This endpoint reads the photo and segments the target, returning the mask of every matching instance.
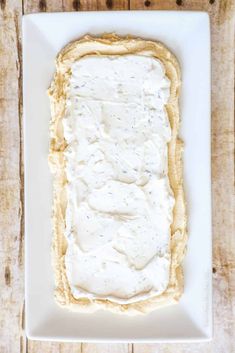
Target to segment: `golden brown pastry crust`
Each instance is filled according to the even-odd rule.
[[[55,292],[56,301],[62,306],[76,311],[93,311],[98,309],[105,308],[115,312],[131,314],[148,312],[162,306],[177,302],[183,291],[183,276],[181,264],[184,256],[187,241],[186,224],[186,215],[182,175],[182,154],[183,142],[178,138],[179,124],[180,120],[178,99],[180,86],[180,70],[179,65],[174,55],[161,43],[130,37],[121,38],[114,34],[107,34],[98,38],[86,36],[67,45],[58,55],[56,61],[56,72],[48,92],[50,98],[51,114],[50,134],[51,138],[50,147],[49,161],[53,174],[53,241],[52,248],[56,287]],[[170,97],[166,107],[172,130],[172,137],[168,147],[168,163],[169,169],[168,173],[171,187],[176,201],[173,213],[173,222],[171,226],[171,262],[169,284],[164,293],[158,296],[135,303],[125,304],[119,304],[106,300],[75,299],[72,295],[66,275],[64,260],[67,245],[64,234],[65,226],[66,194],[66,183],[64,150],[67,146],[63,134],[62,119],[64,115],[72,63],[87,55],[124,55],[126,54],[136,54],[155,57],[163,63],[167,76],[171,82]]]

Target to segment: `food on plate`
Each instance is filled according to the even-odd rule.
[[[55,76],[48,91],[50,99],[51,115],[50,134],[51,138],[49,160],[53,176],[53,263],[56,283],[55,298],[60,305],[73,310],[89,312],[99,309],[107,309],[115,312],[131,314],[146,313],[164,305],[177,303],[183,291],[182,262],[187,242],[186,217],[182,175],[182,142],[178,137],[180,119],[178,98],[181,81],[179,65],[174,55],[161,43],[128,36],[121,38],[114,34],[107,34],[100,37],[86,36],[67,45],[57,56]]]

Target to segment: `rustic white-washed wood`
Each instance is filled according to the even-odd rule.
[[[25,353],[81,353],[81,344],[79,343],[64,343],[36,341],[28,340],[27,344],[27,348]]]
[[[21,199],[22,195],[21,188],[21,139],[20,135],[21,125],[21,78],[20,57],[21,53],[20,40],[21,1],[13,0],[6,1],[0,1],[0,353],[17,353],[24,350],[25,344],[22,327],[23,326],[22,317],[24,297],[23,292],[23,232],[21,218],[22,214]]]
[[[234,208],[234,51],[234,23],[235,7],[234,0],[97,0],[35,0],[0,0],[0,237],[0,286],[1,290],[0,301],[0,353],[161,353],[235,353],[234,321],[235,301],[235,279]],[[23,173],[21,137],[21,44],[20,18],[22,11],[22,3],[24,13],[44,11],[102,10],[121,9],[130,9],[204,10],[210,13],[212,28],[212,157],[213,227],[214,239],[213,252],[214,312],[215,320],[214,325],[215,337],[212,342],[197,344],[134,344],[95,344],[59,343],[28,341],[24,338],[23,271],[23,203],[23,186],[22,179]]]
[[[84,343],[82,346],[82,353],[133,353],[132,348],[132,344],[126,345],[128,344],[119,344],[121,343],[113,344],[90,344]]]
[[[42,0],[36,1],[28,0],[24,0],[24,9],[25,13],[46,12],[74,11],[81,11],[86,10],[84,11],[97,10],[128,10],[129,6],[128,0],[47,0]]]

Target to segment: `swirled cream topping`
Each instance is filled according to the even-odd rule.
[[[73,296],[77,298],[107,299],[119,303],[131,303],[162,294],[166,289],[169,281],[170,257],[170,228],[173,217],[174,198],[168,181],[168,143],[171,138],[171,129],[165,107],[170,94],[170,82],[166,76],[163,65],[159,60],[149,57],[135,55],[109,56],[86,56],[75,62],[71,69],[70,87],[67,93],[66,113],[63,119],[64,135],[67,142],[67,147],[65,152],[67,181],[66,236],[68,245],[65,257],[66,272]]]

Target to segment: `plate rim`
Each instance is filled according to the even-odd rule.
[[[26,325],[25,329],[27,337],[31,339],[51,341],[76,342],[81,341],[86,342],[144,342],[148,343],[161,342],[189,342],[210,341],[213,336],[213,324],[212,305],[213,301],[212,290],[212,274],[210,277],[210,304],[211,310],[210,316],[212,319],[209,333],[203,337],[182,339],[171,338],[163,339],[156,338],[156,340],[136,338],[130,341],[129,339],[102,339],[97,338],[91,339],[82,338],[72,339],[60,336],[61,337],[43,336],[35,334],[28,326],[28,319],[27,321],[28,310],[26,310]],[[22,38],[23,74],[25,71],[24,59],[25,41],[25,34],[27,21],[34,17],[40,17],[57,16],[55,17],[72,16],[77,17],[89,14],[90,15],[101,16],[103,13],[106,16],[111,14],[111,12],[101,11],[83,11],[79,12],[55,12],[31,14],[25,14],[22,18]],[[209,46],[209,55],[208,59],[211,67],[211,50],[210,27],[210,19],[208,13],[203,11],[183,11],[179,12],[174,10],[170,11],[164,10],[130,10],[132,11],[124,10],[118,10],[116,11],[112,11],[112,15],[115,13],[126,13],[124,14],[137,13],[139,14],[144,13],[161,13],[177,15],[182,17],[186,15],[188,16],[203,15],[208,22],[209,32],[208,44]],[[25,281],[25,293],[27,299],[28,293],[28,278],[27,274],[28,262],[28,244],[29,238],[25,228]],[[27,183],[26,172],[27,164],[26,145],[24,140],[24,158],[25,162],[24,169],[24,182]],[[23,105],[23,131],[25,136],[27,121],[25,110]],[[210,237],[211,245],[210,252],[211,250],[210,260],[212,257],[212,224],[210,221]],[[26,193],[25,194],[25,225],[28,221],[26,209],[27,208]],[[23,76],[23,100],[25,100],[26,91],[24,87],[24,74]],[[211,70],[208,74],[208,78],[211,86]],[[211,103],[209,100],[209,114],[211,118]],[[210,190],[210,198],[212,203],[212,196]],[[210,173],[211,171],[211,158],[210,160]],[[212,211],[212,207],[210,205],[210,211]],[[211,133],[209,137],[211,141]],[[211,178],[210,180],[210,187],[211,185]],[[211,96],[209,92],[210,100]],[[210,157],[211,155],[211,149],[210,151]],[[27,301],[26,306],[27,308]]]

